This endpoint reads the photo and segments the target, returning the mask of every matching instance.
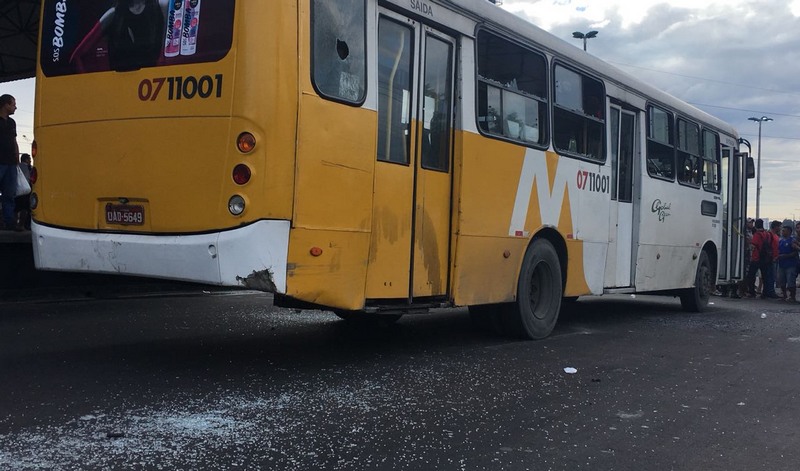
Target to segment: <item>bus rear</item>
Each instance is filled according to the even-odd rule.
[[[210,283],[275,289],[274,282],[284,283],[291,211],[296,99],[296,46],[286,43],[296,39],[296,11],[289,2],[251,2],[182,0],[86,1],[43,0],[35,125],[39,179],[34,190],[34,255],[38,269],[131,274]],[[270,19],[270,28],[242,21],[244,17]]]

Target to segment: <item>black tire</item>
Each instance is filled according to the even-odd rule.
[[[707,307],[710,295],[714,290],[714,271],[711,266],[709,258],[705,251],[701,251],[695,276],[694,287],[684,290],[680,295],[681,304],[683,309],[688,312],[703,312]]]
[[[504,317],[508,333],[521,338],[530,339],[541,339],[547,337],[552,331],[556,324],[560,310],[563,292],[562,271],[557,252],[551,243],[544,239],[536,239],[528,249],[524,258],[518,281],[517,294],[517,300],[507,308]]]

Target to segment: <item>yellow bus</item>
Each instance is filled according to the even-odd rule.
[[[35,263],[39,269],[137,275],[273,291],[277,305],[308,305],[332,309],[343,317],[394,316],[444,306],[468,306],[476,318],[490,319],[512,335],[541,339],[553,330],[563,300],[608,293],[655,293],[679,296],[686,310],[703,310],[713,285],[740,278],[747,161],[738,151],[738,135],[731,126],[612,67],[485,0],[279,0],[269,1],[131,0],[80,2],[43,0],[35,125],[39,177],[32,196]]]

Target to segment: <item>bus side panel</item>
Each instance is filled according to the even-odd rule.
[[[356,255],[366,253],[369,245],[369,233],[296,228],[290,232],[287,272],[287,285],[286,294],[291,297],[312,303],[347,310],[357,310],[364,308],[364,283],[367,267],[366,260]],[[311,253],[314,247],[322,249],[318,256]]]
[[[459,201],[461,209],[459,227],[460,235],[477,236],[508,237],[509,225],[514,207],[517,187],[522,168],[525,149],[502,141],[489,139],[474,133],[462,132],[463,150]]]
[[[529,242],[523,239],[493,237],[461,236],[458,239],[457,261],[455,266],[453,284],[455,305],[471,305],[492,303],[511,302],[516,298],[517,277],[522,258]],[[507,259],[504,254],[507,251],[511,254]]]
[[[636,291],[650,291],[688,288],[694,285],[697,262],[701,249],[708,240],[719,240],[719,227],[715,228],[714,218],[701,215],[701,203],[703,199],[711,200],[714,195],[702,190],[652,178],[645,174],[642,178],[646,180],[642,192],[640,242],[636,270]]]
[[[602,291],[602,269],[592,269],[589,280],[584,267],[596,265],[605,255],[605,244],[601,242],[587,245],[576,237],[578,227],[576,216],[583,214],[587,219],[586,226],[590,227],[605,213],[601,207],[607,207],[606,198],[595,196],[581,196],[574,176],[581,167],[597,169],[597,165],[591,165],[560,157],[553,153],[523,148],[468,132],[463,134],[463,163],[459,185],[459,230],[453,281],[453,297],[456,304],[463,305],[513,301],[516,296],[516,282],[521,263],[530,240],[546,227],[556,228],[568,251],[565,255],[567,262],[567,284],[564,295],[575,296]],[[577,208],[590,202],[591,207],[580,212]]]
[[[295,209],[293,222],[294,232],[290,239],[288,294],[303,300],[340,308],[355,309],[363,306],[366,269],[369,251],[369,233],[371,227],[376,125],[376,115],[374,111],[347,106],[306,94],[301,97],[296,176]],[[322,256],[308,259],[311,247],[322,248]]]
[[[699,248],[658,245],[647,244],[639,247],[636,272],[637,283],[636,287],[637,291],[652,291],[693,287],[697,262],[695,256],[700,252]]]
[[[524,149],[501,141],[489,140],[472,132],[458,132],[456,143],[456,162],[461,162],[454,198],[458,205],[457,237],[452,280],[452,295],[455,305],[468,305],[514,301],[516,294],[516,278],[528,241],[523,238],[508,237],[508,229],[514,205],[515,191],[521,170]]]
[[[376,115],[374,111],[342,105],[313,96],[306,95],[301,98],[301,106],[298,139],[294,227],[321,228],[348,231],[369,232],[371,227],[373,180],[375,156]]]

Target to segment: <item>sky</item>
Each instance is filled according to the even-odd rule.
[[[733,125],[752,145],[752,156],[758,156],[758,123],[747,118],[767,116],[774,120],[762,124],[761,149],[761,217],[772,219],[800,219],[800,98],[800,0],[504,0],[502,7],[582,49],[582,40],[572,39],[572,32],[598,30],[598,37],[588,40],[588,52]],[[33,137],[34,83],[32,79],[0,84],[0,93],[10,93],[17,98],[18,109],[16,115],[21,152],[29,152]],[[748,216],[755,216],[755,180],[750,181]]]

